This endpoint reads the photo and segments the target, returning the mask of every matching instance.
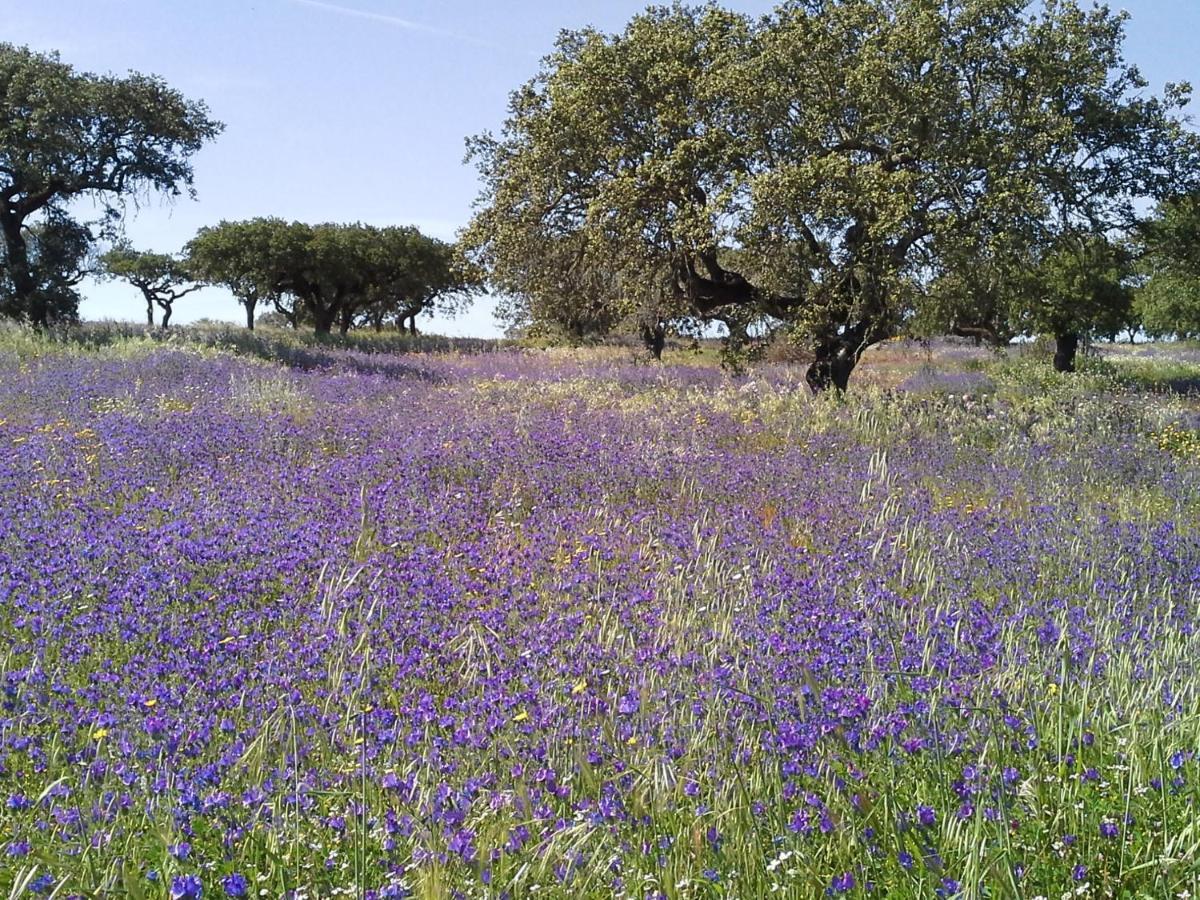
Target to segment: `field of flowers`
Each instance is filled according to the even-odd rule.
[[[1033,362],[985,362],[960,349],[890,379],[867,368],[845,401],[809,398],[799,371],[767,367],[736,378],[685,360],[662,368],[600,353],[376,354],[329,350],[301,368],[201,348],[130,342],[89,351],[19,341],[0,357],[0,897],[310,897],[1182,897],[1200,894],[1200,447],[1196,404],[1115,379],[1108,367],[1066,379]]]

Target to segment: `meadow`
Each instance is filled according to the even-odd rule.
[[[871,351],[844,399],[808,395],[802,369],[763,363],[736,377],[683,350],[652,366],[627,352],[370,348],[125,337],[61,344],[8,331],[0,348],[0,896],[173,898],[878,897],[1186,897],[1200,894],[1200,437],[1200,399],[1185,391],[1200,374],[1196,348],[1115,348],[1074,376],[1057,375],[1036,354],[995,355],[962,345],[888,345]]]

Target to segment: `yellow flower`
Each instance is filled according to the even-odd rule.
[[[628,746],[636,746],[638,742],[638,738],[635,736],[630,736],[626,742]]]
[[[157,705],[157,701],[154,697],[149,699],[145,700],[143,705],[148,708],[152,708]]]
[[[105,737],[109,734],[109,730],[105,728],[99,728],[93,732],[91,736],[93,740],[99,741]]]
[[[513,723],[518,723],[526,721],[530,718],[529,713],[525,710],[521,710],[513,719]]]
[[[1057,684],[1051,681],[1047,686],[1047,692],[1052,696],[1056,695],[1059,689]]]
[[[581,680],[574,684],[571,690],[572,695],[577,695],[583,693],[587,688],[587,680]]]

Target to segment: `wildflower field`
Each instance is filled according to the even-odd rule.
[[[765,365],[737,378],[678,353],[663,367],[608,353],[382,354],[330,348],[294,366],[194,345],[128,341],[89,350],[25,339],[0,349],[0,897],[296,897],[1183,897],[1200,893],[1200,635],[1200,404],[1138,378],[1136,352],[1072,377],[1053,375],[1046,363],[948,347],[931,354],[883,347],[842,399],[809,397],[799,369]],[[1200,372],[1194,350],[1170,365]]]

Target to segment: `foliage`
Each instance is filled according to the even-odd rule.
[[[183,250],[192,276],[205,283],[227,287],[246,311],[248,329],[254,329],[256,307],[261,300],[278,300],[278,291],[264,263],[272,254],[273,239],[287,228],[280,219],[260,218],[237,222],[221,221],[218,225],[202,228]]]
[[[415,320],[418,315],[434,311],[452,316],[470,303],[472,296],[481,288],[481,277],[476,268],[459,255],[455,247],[443,241],[424,235],[415,227],[385,227],[374,231],[376,245],[372,254],[364,305],[359,316],[378,330],[390,322],[402,328],[408,320],[410,333],[416,334]]]
[[[1062,239],[1033,264],[1028,280],[1028,298],[1017,312],[1022,331],[1029,335],[1074,333],[1112,335],[1127,329],[1133,320],[1132,297],[1133,258],[1128,247],[1101,235],[1080,236],[1070,235]]]
[[[27,272],[32,291],[26,301],[20,297],[13,279],[13,269],[8,263],[8,245],[0,246],[0,317],[19,320],[23,318],[28,303],[45,310],[47,322],[60,323],[76,320],[80,296],[75,288],[91,270],[92,233],[90,229],[56,210],[51,210],[26,226],[23,233]]]
[[[50,276],[29,253],[29,227],[38,215],[44,216],[41,228],[62,228],[65,204],[77,197],[90,197],[102,205],[111,223],[127,200],[154,190],[172,197],[192,190],[191,155],[222,130],[221,124],[210,119],[205,104],[189,101],[157,78],[132,72],[124,77],[77,72],[55,54],[43,54],[9,44],[0,44],[0,228],[4,236],[7,296],[5,311],[43,327],[56,315],[74,315],[69,292],[44,290]],[[67,256],[60,278],[68,280],[77,256]],[[84,234],[75,229],[73,241]]]
[[[474,267],[457,255],[453,246],[421,234],[415,227],[377,227],[360,224],[305,224],[268,217],[240,222],[223,222],[214,228],[202,229],[189,245],[188,252],[203,279],[229,287],[247,308],[247,323],[252,329],[254,304],[269,297],[276,311],[295,325],[308,322],[318,334],[329,334],[336,325],[343,334],[357,323],[368,322],[380,328],[386,322],[413,321],[418,314],[432,310],[453,313],[469,302],[480,281]]]
[[[1142,265],[1146,280],[1138,292],[1136,302],[1147,333],[1154,336],[1200,337],[1200,192],[1175,198],[1160,205],[1154,217],[1143,225],[1140,235],[1143,251]]]
[[[614,36],[587,29],[563,34],[537,76],[513,94],[503,132],[472,139],[469,152],[485,182],[477,214],[463,239],[498,291],[524,298],[509,308],[510,316],[609,326],[641,308],[675,322],[724,320],[736,337],[775,319],[806,339],[817,353],[809,379],[815,389],[844,384],[865,347],[894,333],[929,303],[930,284],[986,258],[1007,274],[1021,257],[1076,232],[1103,233],[1132,218],[1138,197],[1157,196],[1184,178],[1197,146],[1175,115],[1188,99],[1187,87],[1170,87],[1163,98],[1144,98],[1145,81],[1120,57],[1124,16],[1063,1],[1029,13],[1024,2],[989,0],[947,4],[928,0],[786,3],[758,23],[714,6],[651,8]]]

